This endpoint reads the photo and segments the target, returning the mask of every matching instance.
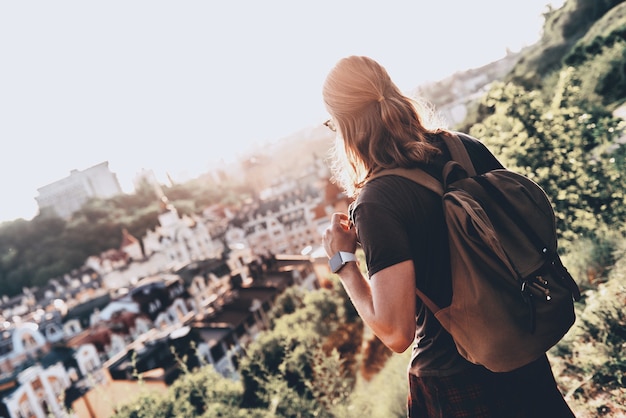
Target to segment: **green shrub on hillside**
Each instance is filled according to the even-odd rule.
[[[295,396],[317,410],[322,411],[324,405],[334,403],[328,396],[318,399],[320,393],[311,389],[321,386],[317,380],[323,375],[324,361],[342,361],[336,370],[350,390],[356,371],[354,356],[360,347],[361,325],[346,320],[345,302],[341,293],[334,290],[321,289],[317,291],[305,293],[300,306],[292,312],[284,306],[298,306],[299,302],[287,303],[287,299],[294,298],[292,292],[281,298],[274,313],[281,316],[272,318],[272,329],[261,334],[247,349],[247,354],[241,363],[240,371],[244,384],[244,406],[270,408],[280,399],[279,405],[293,405],[296,401]],[[288,403],[283,400],[290,399]]]
[[[562,70],[560,82],[549,103],[545,101],[540,91],[528,91],[512,83],[494,85],[482,101],[483,113],[490,115],[470,129],[470,133],[479,138],[497,155],[505,166],[528,176],[542,186],[552,201],[557,217],[558,232],[564,239],[573,240],[580,236],[593,236],[601,225],[607,225],[612,228],[621,228],[626,215],[626,177],[623,173],[626,157],[625,147],[616,142],[624,130],[624,123],[603,109],[593,106],[580,97],[580,79],[573,68]]]
[[[619,256],[618,249],[623,245],[624,237],[622,233],[605,227],[600,227],[592,237],[581,237],[567,244],[568,252],[562,256],[563,263],[582,289],[596,289],[599,284],[605,281],[609,272]]]
[[[200,369],[185,373],[180,378],[176,380],[165,395],[140,393],[134,401],[119,408],[113,418],[190,418],[201,417],[205,418],[222,417],[252,417],[261,418],[267,416],[265,411],[241,410],[240,405],[243,388],[240,382],[224,378],[215,371],[212,367],[207,365]]]

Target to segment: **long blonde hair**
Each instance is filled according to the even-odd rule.
[[[386,70],[372,58],[361,56],[350,56],[340,60],[329,73],[323,86],[323,98],[327,109],[332,117],[338,133],[333,153],[332,171],[334,180],[342,186],[350,196],[355,196],[373,172],[385,168],[410,167],[420,162],[427,162],[440,151],[430,143],[429,138],[443,130],[438,128],[428,129],[423,122],[420,110],[431,111],[421,103],[404,95],[392,81]]]

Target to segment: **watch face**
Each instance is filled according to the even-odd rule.
[[[347,252],[339,251],[329,260],[329,265],[333,273],[337,273],[343,266],[349,262],[353,261],[357,261],[355,254]]]
[[[333,273],[337,273],[341,268],[344,264],[344,263],[339,252],[337,252],[329,261],[330,268]]]

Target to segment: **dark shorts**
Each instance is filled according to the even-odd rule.
[[[408,417],[413,418],[561,418],[570,418],[574,416],[558,389],[546,356],[517,370],[506,373],[493,373],[480,366],[473,366],[469,370],[455,375],[443,377],[420,377],[409,375]]]

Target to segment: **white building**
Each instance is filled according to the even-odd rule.
[[[67,218],[80,209],[85,202],[91,198],[101,198],[106,199],[122,193],[121,187],[115,174],[110,171],[108,166],[108,162],[104,162],[82,171],[76,170],[72,170],[69,176],[38,189],[39,196],[35,198],[38,204],[40,211],[44,209],[52,209],[59,216],[63,218]]]
[[[154,253],[162,252],[166,254],[170,264],[186,264],[192,261],[216,257],[222,252],[221,246],[215,243],[209,233],[207,226],[196,217],[180,216],[175,207],[168,202],[166,198],[163,198],[161,212],[158,217],[159,225],[155,231],[148,231],[143,240],[145,248],[146,256],[150,256]]]
[[[318,191],[311,188],[292,187],[282,191],[282,193],[273,195],[271,199],[262,200],[248,210],[244,215],[243,227],[249,247],[258,255],[265,255],[269,253],[280,254],[300,254],[306,247],[315,245],[322,241],[316,223],[315,208],[319,205],[322,199]]]
[[[27,322],[4,330],[0,343],[0,378],[8,388],[14,386],[16,390],[9,390],[2,400],[10,417],[31,417],[44,418],[50,415],[60,417],[64,416],[64,407],[62,401],[62,396],[71,383],[68,373],[60,362],[45,368],[33,360],[43,357],[49,352],[50,346],[36,324],[31,322]]]
[[[102,274],[105,287],[112,289],[126,287],[134,283],[139,278],[158,274],[162,272],[171,270],[195,261],[221,257],[223,250],[223,243],[212,238],[206,224],[197,216],[180,215],[174,206],[170,204],[166,197],[162,195],[161,212],[158,217],[159,225],[153,230],[148,230],[142,240],[145,254],[143,254],[138,239],[134,241],[129,241],[130,235],[125,234],[121,248],[130,258],[131,262],[124,260],[120,266],[104,263],[99,259],[93,257],[88,260],[89,266]]]
[[[70,386],[71,382],[68,373],[60,363],[45,369],[37,365],[30,367],[19,374],[18,380],[20,385],[16,391],[7,396],[3,400],[11,418],[25,417],[46,418],[50,416],[61,417],[68,416],[61,401],[65,390]]]

